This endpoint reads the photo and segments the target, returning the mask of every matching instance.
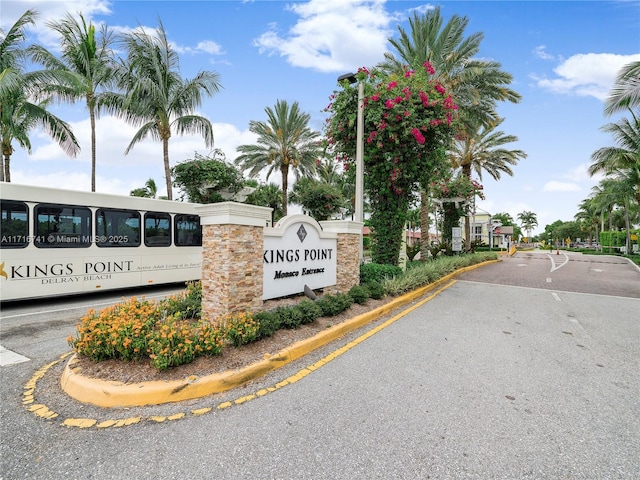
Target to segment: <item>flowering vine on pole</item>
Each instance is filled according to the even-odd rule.
[[[365,186],[372,209],[371,222],[375,235],[372,253],[373,262],[397,264],[404,225],[411,198],[421,185],[426,185],[440,172],[447,171],[448,161],[442,153],[454,132],[457,113],[457,106],[446,90],[433,76],[436,72],[427,61],[421,69],[414,71],[406,66],[400,74],[387,75],[381,70],[361,68],[355,76],[364,86],[363,114],[364,118],[364,160]],[[324,110],[331,114],[325,128],[328,145],[347,170],[351,170],[355,158],[356,142],[357,95],[356,89],[344,81],[342,90],[332,95],[332,103]]]

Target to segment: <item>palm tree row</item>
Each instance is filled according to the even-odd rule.
[[[633,224],[640,224],[640,62],[632,62],[621,69],[606,101],[604,110],[606,115],[623,112],[627,112],[629,116],[603,126],[602,130],[611,135],[615,145],[601,148],[592,153],[592,162],[588,170],[591,176],[600,173],[605,177],[592,190],[590,197],[582,202],[576,219],[587,220],[595,229],[597,239],[598,225],[603,232],[605,219],[608,219],[609,230],[613,230],[615,210],[622,209],[626,234],[626,249],[630,249],[630,232]]]
[[[147,33],[142,27],[117,39],[105,25],[98,34],[92,24],[68,15],[61,22],[48,22],[47,26],[59,34],[62,52],[59,58],[40,46],[23,46],[26,26],[35,23],[36,11],[28,10],[0,40],[0,112],[2,139],[2,171],[0,180],[10,181],[10,160],[14,141],[30,152],[29,132],[39,125],[70,155],[76,156],[80,148],[68,125],[47,111],[46,106],[53,100],[72,103],[83,99],[89,113],[91,128],[91,190],[95,192],[96,162],[95,122],[102,111],[115,115],[139,128],[125,151],[125,156],[139,142],[148,137],[161,141],[168,199],[172,199],[172,189],[168,145],[172,132],[179,135],[195,133],[202,136],[207,147],[213,146],[213,134],[210,120],[192,113],[202,104],[203,96],[211,96],[219,91],[220,86],[217,73],[206,71],[201,72],[192,80],[180,77],[178,55],[168,41],[161,20],[154,34]],[[24,64],[27,59],[45,66],[45,70],[24,72]],[[112,47],[117,40],[126,50],[126,58],[117,58]]]

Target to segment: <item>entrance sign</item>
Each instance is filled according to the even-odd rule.
[[[263,267],[263,300],[303,293],[305,285],[313,289],[317,289],[336,285],[337,267],[337,234],[323,231],[321,226],[311,217],[304,215],[290,215],[280,220],[274,228],[264,228]]]
[[[462,251],[462,228],[460,227],[453,227],[452,230],[452,251],[456,251],[457,252]]]
[[[274,228],[270,227],[272,208],[231,202],[199,205],[196,209],[203,227],[202,266],[202,314],[214,322],[233,312],[260,311],[264,306],[264,300],[303,293],[305,285],[312,289],[323,288],[325,293],[346,292],[355,285],[359,285],[359,253],[363,223],[344,220],[324,221],[320,223],[305,215],[294,215],[283,218]]]

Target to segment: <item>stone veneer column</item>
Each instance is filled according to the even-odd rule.
[[[213,321],[229,313],[238,312],[259,308],[262,304],[263,266],[263,230],[271,221],[271,208],[230,202],[221,202],[197,207],[203,229],[202,280],[202,316]]]
[[[346,292],[352,287],[359,284],[360,260],[360,248],[362,240],[362,233],[363,223],[354,221],[321,221],[320,224],[324,232],[332,232],[337,234],[337,271],[335,288],[324,289],[333,292]]]

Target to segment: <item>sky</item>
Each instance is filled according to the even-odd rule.
[[[481,31],[484,35],[477,58],[496,61],[514,78],[510,87],[523,96],[519,104],[499,104],[498,113],[505,119],[499,130],[519,138],[507,147],[524,151],[528,155],[513,168],[514,174],[495,181],[486,173],[481,180],[486,198],[477,204],[478,212],[508,213],[515,219],[523,211],[535,212],[539,225],[534,234],[556,220],[571,221],[600,178],[587,175],[592,153],[601,147],[614,146],[613,139],[600,128],[620,117],[605,117],[602,108],[618,72],[625,64],[640,60],[640,2],[636,0],[598,1],[455,1],[434,2],[378,0],[238,1],[213,1],[3,0],[0,9],[0,25],[5,32],[29,8],[39,11],[36,27],[27,31],[27,43],[38,43],[59,54],[59,40],[45,24],[81,12],[85,19],[121,34],[141,26],[150,32],[162,21],[169,40],[179,54],[181,75],[191,79],[201,70],[217,72],[222,88],[214,97],[206,97],[197,112],[212,121],[216,147],[222,150],[229,161],[236,159],[238,145],[255,143],[256,138],[249,130],[249,121],[267,121],[265,110],[280,100],[299,103],[302,110],[311,116],[310,127],[321,132],[330,95],[338,88],[337,77],[362,67],[373,67],[383,59],[384,52],[393,51],[387,39],[398,36],[398,27],[410,32],[409,17],[440,5],[445,22],[453,15],[468,17],[467,36]],[[51,106],[52,112],[70,124],[83,150],[76,158],[70,158],[41,130],[31,132],[32,154],[16,145],[11,160],[11,182],[89,191],[91,183],[90,129],[87,108],[81,103]],[[123,121],[103,114],[97,122],[97,192],[127,195],[153,177],[161,193],[166,195],[161,144],[148,139],[136,145],[127,156],[123,153],[137,130]],[[172,136],[169,151],[171,165],[211,152],[199,136]],[[279,182],[277,171],[268,181]]]

